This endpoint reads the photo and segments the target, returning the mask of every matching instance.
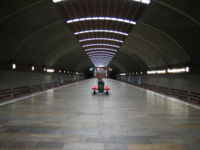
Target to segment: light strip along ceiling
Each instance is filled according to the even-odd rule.
[[[57,4],[65,18],[66,24],[70,27],[82,48],[86,55],[88,55],[90,59],[95,66],[103,66],[107,67],[117,52],[120,56],[120,48],[123,44],[125,40],[128,36],[130,31],[136,26],[139,19],[142,13],[146,8],[151,1],[149,0],[53,0],[53,2]]]
[[[104,58],[98,59],[100,58],[93,59],[95,58],[90,58],[90,60],[96,63],[98,62],[105,63],[110,62],[112,58],[110,59],[111,58],[108,59]],[[100,64],[99,63],[99,65],[100,65]]]
[[[109,62],[110,62],[112,58],[113,57],[100,57],[102,59],[99,59],[99,57],[94,57],[90,58],[92,57],[89,58],[93,61],[100,62],[106,62],[104,61]]]
[[[93,57],[105,57],[103,56],[108,57],[113,57],[115,55],[103,54],[88,54],[88,56]]]
[[[99,20],[105,20],[114,21],[126,23],[135,25],[137,23],[134,21],[130,21],[132,20],[118,18],[108,17],[87,17],[85,18],[79,18],[68,20],[67,23],[73,23],[83,21]]]
[[[103,56],[105,57],[102,56],[100,60],[99,57],[93,56],[89,56],[90,59],[102,61],[106,60],[110,60],[110,57],[112,56]]]
[[[115,42],[124,43],[124,41],[115,39],[107,38],[87,38],[89,39],[85,39],[79,40],[79,42],[83,42],[92,41],[102,41],[100,40],[107,41],[111,41]]]
[[[83,47],[87,47],[100,46],[106,46],[111,47],[120,48],[120,46],[111,44],[108,44],[99,43],[95,44],[91,44],[81,46]]]
[[[97,58],[98,59],[94,58],[89,58],[93,61],[102,62],[106,61],[107,62],[111,61],[110,60],[110,58],[103,58],[100,60]]]
[[[150,4],[151,0],[133,0],[133,1],[142,3],[146,4]]]
[[[100,59],[101,61],[103,57],[104,58],[106,58],[110,60],[110,58],[112,58],[115,56],[110,56],[104,55],[106,56],[102,55],[87,55],[91,58],[96,58],[97,59],[102,58]]]
[[[101,51],[96,51],[92,52],[87,52],[87,54],[102,53],[105,54],[103,53],[108,54],[117,54],[113,52]]]
[[[98,58],[96,57],[91,58],[90,56],[90,58],[91,60],[97,62],[101,62],[105,63],[106,62],[110,62],[112,58],[113,57],[99,57],[101,58],[100,60],[98,56]]]
[[[146,4],[150,4],[151,1],[149,0],[133,0],[133,1],[142,3]],[[51,0],[55,3],[61,2],[66,0]]]
[[[93,57],[113,57],[115,55],[107,54],[88,54],[88,56]]]
[[[89,33],[100,32],[104,32],[118,34],[126,36],[128,36],[128,33],[118,31],[112,30],[96,29],[92,30],[87,30],[73,33],[76,35]]]
[[[86,53],[88,51],[101,50],[105,50],[110,51],[117,52],[118,50],[107,48],[92,48],[88,49],[85,49]]]

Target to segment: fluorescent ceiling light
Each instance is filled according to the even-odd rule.
[[[92,62],[99,63],[105,63],[103,64],[110,62],[112,60],[106,60],[102,61],[96,60],[92,60]]]
[[[94,56],[100,57],[103,56],[108,56],[113,57],[115,55],[109,54],[90,54],[88,55],[89,57]]]
[[[107,48],[90,48],[92,49],[88,49],[84,50],[87,52],[87,51],[100,50],[106,50],[110,51],[117,52],[118,50]]]
[[[126,75],[126,73],[122,73],[119,75],[124,76]]]
[[[165,70],[167,69],[161,70],[155,70],[147,71],[147,74],[159,74],[174,73],[182,73],[189,72],[190,68],[189,67],[185,67],[183,68],[177,68],[169,69]]]
[[[165,70],[150,70],[152,71],[147,71],[147,74],[166,74],[168,72]]]
[[[113,59],[106,59],[102,60],[96,59],[90,59],[95,62],[106,63],[112,60]]]
[[[92,59],[93,62],[98,63],[107,63],[111,61],[111,59],[107,60],[99,61],[101,60],[96,59]]]
[[[52,73],[56,71],[53,69],[48,69],[46,70],[48,73]]]
[[[136,22],[131,20],[119,18],[111,17],[88,17],[84,18],[77,18],[69,20],[66,22],[69,23],[80,22],[84,21],[99,20],[104,20],[115,21],[119,22],[126,23],[134,25],[136,24]]]
[[[95,64],[106,64],[110,63],[110,59],[109,61],[102,61],[104,62],[92,60],[92,63]]]
[[[105,64],[110,62],[111,60],[100,61],[96,60],[92,60],[93,63],[98,63]]]
[[[105,67],[105,65],[96,65],[96,67]]]
[[[16,69],[16,64],[12,64],[12,69]]]
[[[94,60],[102,62],[104,61],[108,61],[109,60],[110,62],[111,58],[110,57],[104,58],[102,59],[94,57],[90,57],[91,60]]]
[[[62,1],[64,0],[51,0],[55,3],[57,3]]]
[[[33,67],[32,65],[31,70],[34,71],[35,69],[34,65]]]
[[[106,30],[100,29],[97,29],[93,30],[87,30],[73,33],[76,35],[88,33],[101,32],[111,33],[118,34],[126,36],[128,36],[128,34],[124,32],[117,31],[113,30]]]
[[[91,58],[96,57],[94,58],[99,57],[97,58],[108,56],[110,58],[111,58],[115,55],[110,55],[106,54],[108,55],[104,54],[105,55],[101,54],[102,55],[94,54],[89,54],[91,55],[87,55]]]
[[[104,58],[98,58],[92,57],[94,58],[89,58],[93,61],[103,62],[110,61],[113,59],[109,57],[108,59],[108,57]]]
[[[121,43],[125,43],[121,40],[120,40],[109,38],[87,38],[89,39],[83,39],[78,41],[81,42],[89,41],[100,40],[104,40],[117,42]]]
[[[181,68],[167,69],[168,74],[169,73],[180,73],[189,72],[190,68],[188,67],[183,67],[185,68]]]
[[[120,46],[111,44],[108,44],[99,43],[95,44],[91,44],[81,46],[83,47],[87,47],[96,46],[107,46],[111,47],[120,48]]]
[[[151,2],[151,0],[141,0],[141,3],[150,4]]]
[[[146,4],[150,4],[151,2],[151,0],[133,0],[133,1],[142,3]]]
[[[101,60],[108,59],[112,59],[114,57],[111,56],[107,57],[103,59],[102,59],[99,57],[93,56],[95,57],[91,56],[87,56],[91,59],[96,59]]]
[[[112,56],[116,54],[114,53],[90,53],[87,55],[112,55]]]
[[[106,51],[91,51],[93,52],[88,52],[85,54],[97,54],[101,53],[106,54],[115,54],[117,53]]]
[[[95,64],[107,64],[111,61],[98,62],[100,61],[91,61]]]

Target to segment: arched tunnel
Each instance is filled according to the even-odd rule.
[[[0,149],[27,149],[34,150],[38,149],[45,150],[151,150],[196,150],[200,149],[200,55],[200,0],[195,0],[15,0],[2,2],[0,8],[0,120]],[[106,74],[103,79],[96,79],[96,71],[100,68],[104,68]],[[100,90],[100,82],[103,83],[103,94]]]

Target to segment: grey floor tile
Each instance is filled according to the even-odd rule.
[[[45,150],[49,149],[56,150],[121,150],[144,149],[153,148],[159,150],[164,145],[167,150],[174,147],[180,149],[198,150],[200,142],[200,110],[191,107],[181,103],[169,100],[167,97],[163,97],[128,85],[120,82],[109,79],[105,80],[105,84],[111,87],[110,95],[92,95],[90,88],[96,84],[96,80],[92,79],[79,82],[75,84],[54,90],[17,102],[1,107],[0,112],[0,150],[16,150],[21,149],[25,150],[40,149]]]

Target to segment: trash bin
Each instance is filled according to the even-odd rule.
[[[103,93],[104,91],[104,82],[103,81],[99,81],[98,84],[98,89],[99,93]]]

